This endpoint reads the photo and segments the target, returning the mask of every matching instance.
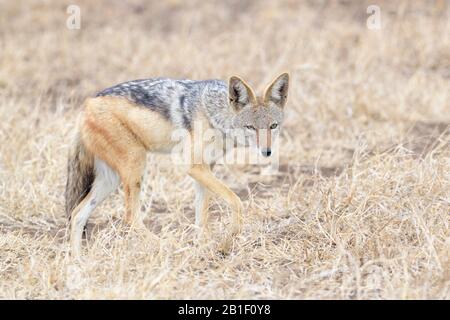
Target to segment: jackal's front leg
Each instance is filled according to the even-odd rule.
[[[207,228],[208,212],[209,209],[210,191],[198,182],[194,180],[195,196],[195,202],[194,200],[195,208],[195,225],[203,230]]]
[[[193,178],[202,186],[207,190],[218,195],[224,199],[233,209],[232,218],[232,228],[231,230],[233,235],[238,234],[242,227],[242,205],[241,201],[237,195],[232,191],[222,182],[213,175],[208,165],[193,165],[189,171],[189,175]]]
[[[203,231],[207,229],[207,224],[209,217],[209,207],[211,192],[201,184],[198,181],[194,180],[195,196],[195,202],[194,200],[195,208],[195,225]],[[209,166],[209,170],[213,170],[215,163],[211,163]]]

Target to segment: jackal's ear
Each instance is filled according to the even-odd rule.
[[[231,76],[229,80],[229,102],[235,111],[239,111],[243,108],[250,103],[255,103],[256,101],[255,95],[253,91],[247,83],[239,77],[235,76]]]
[[[287,100],[289,84],[289,73],[283,73],[276,78],[266,89],[264,93],[264,102],[267,103],[271,100],[273,102],[281,108],[285,106]]]

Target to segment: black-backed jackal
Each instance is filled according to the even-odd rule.
[[[239,77],[232,76],[227,83],[220,80],[211,80],[199,81],[159,78],[129,81],[104,90],[85,101],[75,141],[69,153],[66,193],[66,210],[71,222],[71,244],[73,253],[78,256],[80,250],[83,230],[92,211],[122,182],[124,191],[126,212],[125,221],[133,226],[143,227],[139,203],[141,180],[146,164],[146,152],[166,152],[174,146],[172,135],[173,131],[181,128],[186,130],[191,140],[201,144],[216,147],[214,140],[204,140],[202,135],[206,129],[215,129],[226,135],[238,128],[244,133],[244,144],[254,146],[266,157],[271,156],[271,146],[278,133],[283,120],[283,109],[286,103],[289,83],[288,73],[283,73],[268,86],[261,97],[256,96],[248,84]],[[208,203],[210,194],[215,194],[223,198],[233,209],[231,230],[233,235],[240,231],[242,224],[242,205],[238,196],[212,174],[211,168],[216,160],[198,155],[193,147],[190,154],[200,161],[191,161],[186,172],[194,179],[196,192],[195,201],[196,224],[203,228],[207,220]]]

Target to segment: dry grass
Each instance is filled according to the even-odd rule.
[[[81,0],[77,1],[11,1],[1,3],[0,36],[0,298],[300,298],[379,299],[450,298],[450,104],[450,10],[445,1],[376,1],[382,8],[383,30],[367,30],[365,1],[331,1],[323,4],[315,1],[207,1],[130,2]],[[73,263],[69,258],[63,202],[67,148],[82,100],[99,89],[126,80],[156,76],[224,79],[235,72],[261,86],[281,71],[290,70],[293,80],[285,129],[282,138],[281,172],[274,176],[259,176],[261,166],[219,167],[216,172],[243,198],[246,210],[244,230],[230,255],[222,258],[216,249],[228,222],[228,208],[217,199],[212,207],[210,240],[203,244],[194,243],[192,182],[167,161],[167,156],[150,155],[145,190],[146,223],[158,238],[152,240],[121,232],[120,218],[124,211],[121,190],[99,207],[90,221],[84,263]],[[83,20],[79,31],[65,29],[67,3],[79,3]]]

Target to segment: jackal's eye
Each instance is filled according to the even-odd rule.
[[[270,127],[271,130],[276,129],[278,125],[277,123],[273,123]]]
[[[246,125],[245,128],[251,130],[256,130],[256,128],[254,126],[250,125]]]

